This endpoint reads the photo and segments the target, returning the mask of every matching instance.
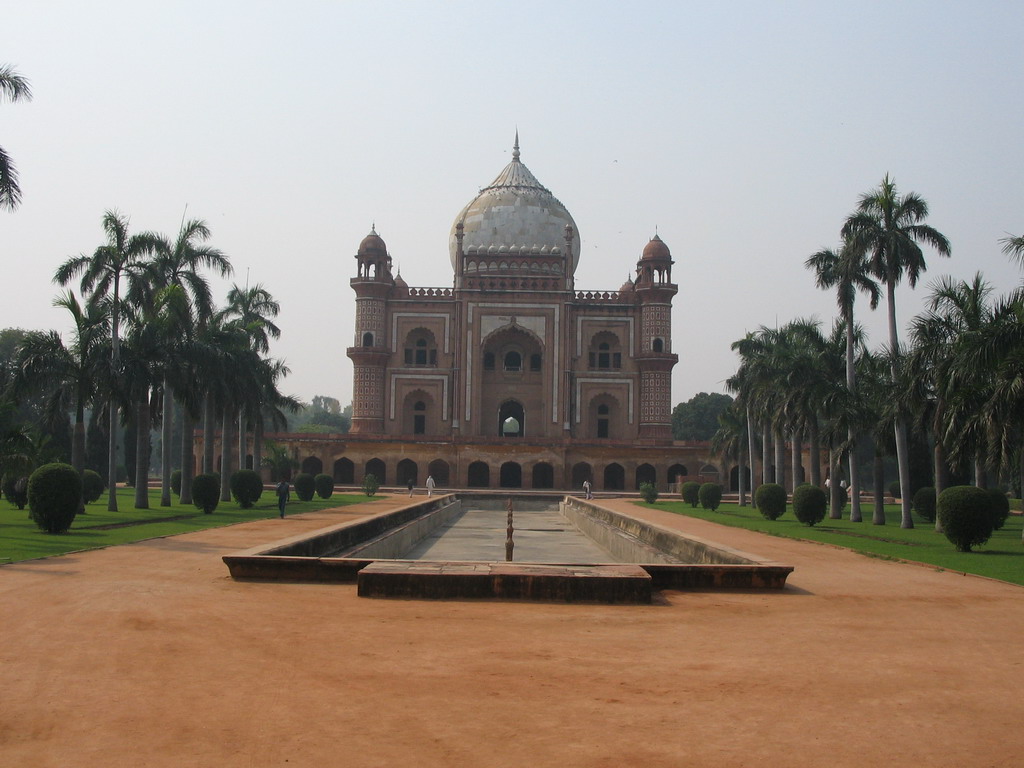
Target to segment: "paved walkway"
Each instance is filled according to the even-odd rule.
[[[347,519],[380,507],[309,513],[0,568],[0,765],[13,767],[172,766],[486,766],[490,767],[761,766],[1019,766],[1024,752],[1024,591],[1019,587],[739,530],[610,501],[610,505],[656,522],[797,566],[783,593],[665,593],[654,606],[371,600],[356,598],[355,586],[233,582],[220,560],[222,554]]]

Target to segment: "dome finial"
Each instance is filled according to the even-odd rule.
[[[516,127],[514,144],[513,151],[513,161],[518,161],[520,157],[519,141],[518,130]]]
[[[375,220],[374,220],[371,225],[371,230],[370,234],[373,235],[378,236],[378,234],[375,229]]]

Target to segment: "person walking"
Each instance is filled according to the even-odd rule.
[[[432,494],[436,486],[435,482],[432,475],[428,475],[426,482],[426,486],[428,497],[432,496]]]
[[[414,486],[414,482],[412,477],[410,476],[407,481],[407,486],[409,493],[409,497],[413,497]]]
[[[590,480],[586,479],[583,484],[583,488],[585,495],[585,499],[592,499],[592,488]]]
[[[289,484],[287,480],[283,480],[277,484],[276,490],[278,501],[279,515],[282,520],[285,516],[285,507],[290,495],[289,490]]]

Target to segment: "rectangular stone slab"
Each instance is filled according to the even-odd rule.
[[[452,562],[388,560],[375,561],[359,571],[357,579],[358,595],[364,597],[385,597],[427,599],[503,599],[568,602],[632,603],[651,603],[652,581],[648,573],[639,565],[560,565],[498,562]]]

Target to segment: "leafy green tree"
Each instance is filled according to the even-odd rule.
[[[805,266],[815,272],[817,286],[825,290],[835,288],[845,334],[846,387],[851,398],[856,398],[855,363],[855,342],[854,305],[857,292],[864,292],[869,296],[871,310],[876,309],[880,296],[879,287],[870,274],[864,251],[854,247],[847,238],[837,252],[827,248],[817,252],[806,260]],[[857,450],[850,449],[849,454],[849,470],[852,502],[851,509],[851,522],[861,522],[862,518],[860,503],[860,474],[857,462]],[[848,431],[848,439],[851,446],[856,446],[857,436],[855,422],[851,420]]]
[[[16,168],[9,155],[0,146],[0,206],[13,210],[17,207],[21,199],[21,193]],[[32,96],[29,82],[9,65],[0,65],[0,97],[5,97],[14,102],[21,100],[30,100]]]
[[[108,210],[103,217],[102,226],[107,239],[92,255],[81,255],[69,258],[56,271],[54,281],[61,285],[66,285],[77,276],[81,275],[80,289],[90,302],[106,301],[110,305],[111,353],[110,382],[116,382],[121,374],[120,347],[120,323],[123,306],[122,282],[128,298],[141,304],[149,291],[148,266],[146,255],[152,250],[152,240],[147,236],[128,234],[128,219],[115,211]],[[119,422],[119,411],[116,392],[111,388],[108,404],[109,420],[108,441],[108,511],[117,511],[116,487],[117,441]]]
[[[905,276],[909,285],[914,288],[926,265],[920,243],[930,245],[940,256],[950,256],[950,247],[947,238],[924,221],[928,215],[928,204],[914,192],[900,196],[894,183],[887,174],[878,188],[862,195],[857,209],[844,224],[842,234],[854,248],[867,252],[871,274],[886,286],[888,309],[889,345],[893,355],[892,378],[897,379],[896,362],[900,349],[896,318],[895,287]],[[911,486],[907,438],[907,427],[904,419],[897,418],[895,428],[896,447],[901,486],[907,488]],[[902,528],[912,528],[911,499],[905,493],[902,499]]]
[[[684,403],[677,404],[672,413],[672,427],[674,439],[684,441],[710,441],[719,427],[718,416],[733,403],[733,398],[726,394],[701,392]]]
[[[67,309],[73,320],[72,343],[67,347],[56,331],[45,332],[37,331],[28,333],[21,343],[18,359],[18,369],[13,382],[13,390],[16,394],[44,390],[50,393],[48,408],[52,418],[62,417],[70,409],[75,413],[71,457],[71,464],[80,473],[85,467],[85,410],[92,400],[95,380],[100,377],[109,350],[105,342],[109,327],[109,318],[104,304],[90,303],[83,307],[73,293],[69,291],[53,301],[54,306]]]

